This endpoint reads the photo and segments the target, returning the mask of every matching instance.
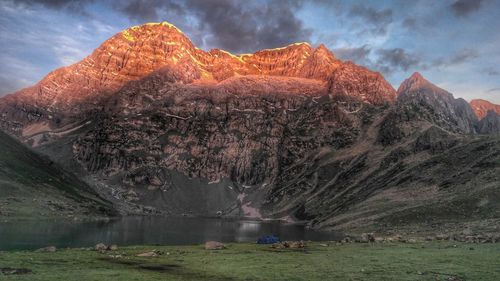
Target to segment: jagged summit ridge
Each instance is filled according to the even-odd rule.
[[[233,76],[246,75],[264,75],[296,77],[321,80],[326,82],[333,71],[343,64],[324,45],[314,48],[309,44],[304,42],[291,44],[284,47],[260,50],[252,54],[235,55],[223,50],[217,49],[206,51],[197,48],[183,32],[173,25],[167,22],[162,22],[134,26],[116,34],[101,45],[89,56],[76,64],[58,69],[52,72],[36,85],[18,92],[22,95],[35,96],[39,104],[63,106],[73,100],[80,100],[97,95],[116,91],[128,81],[137,80],[165,66],[181,69],[184,74],[182,81],[188,83],[194,80],[210,80],[219,82]]]

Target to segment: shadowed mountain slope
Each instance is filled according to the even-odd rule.
[[[83,218],[113,215],[112,207],[110,203],[102,199],[85,183],[72,174],[62,169],[59,165],[48,159],[38,155],[11,137],[0,131],[0,218],[43,218],[60,217]]]

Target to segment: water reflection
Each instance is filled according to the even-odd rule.
[[[262,235],[274,234],[285,240],[334,240],[340,237],[336,234],[329,232],[320,232],[304,228],[303,226],[284,224],[277,222],[266,222],[243,220],[231,220],[207,218],[188,218],[184,217],[176,218],[148,217],[126,217],[117,220],[92,222],[30,221],[0,223],[0,250],[19,249],[33,249],[53,245],[60,247],[88,247],[100,242],[110,244],[127,245],[150,244],[184,245],[191,244],[200,244],[208,240],[215,240],[225,242],[253,242]]]

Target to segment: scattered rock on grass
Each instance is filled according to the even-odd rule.
[[[375,242],[375,237],[373,233],[362,233],[359,242],[363,243],[374,242]]]
[[[392,236],[387,238],[386,241],[391,242],[402,242],[403,239],[401,235],[397,234],[396,234]]]
[[[163,252],[157,250],[153,250],[149,252],[145,252],[137,255],[139,257],[155,257],[163,254]]]
[[[105,244],[101,243],[97,243],[99,244],[96,244],[95,249],[97,251],[106,251],[108,247]]]
[[[58,249],[54,246],[50,246],[42,248],[36,250],[36,252],[56,252],[57,250]]]
[[[440,241],[445,240],[449,240],[449,235],[443,234],[439,234],[435,236],[436,240],[442,240]]]
[[[218,250],[225,249],[226,247],[223,243],[215,241],[207,241],[204,246],[205,250]]]
[[[272,243],[271,248],[278,249],[283,249],[286,247],[283,245],[284,244],[280,242],[278,243],[273,244]]]
[[[276,243],[271,245],[271,247],[276,249],[291,248],[304,248],[305,246],[305,245],[304,241],[283,241],[285,242]],[[325,245],[327,246],[329,245],[323,244],[321,245]]]

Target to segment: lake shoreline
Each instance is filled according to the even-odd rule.
[[[316,241],[339,240],[344,237],[341,233],[333,231],[324,231],[311,229],[299,224],[290,224],[277,221],[243,220],[219,218],[183,217],[154,217],[135,216],[113,219],[91,220],[84,221],[64,220],[49,220],[13,221],[0,223],[0,249],[34,249],[52,245],[58,247],[88,247],[100,243],[126,245],[160,244],[175,245],[190,245],[204,242],[208,240],[215,240],[223,242],[255,242],[260,236],[274,234],[285,240],[311,240]]]

